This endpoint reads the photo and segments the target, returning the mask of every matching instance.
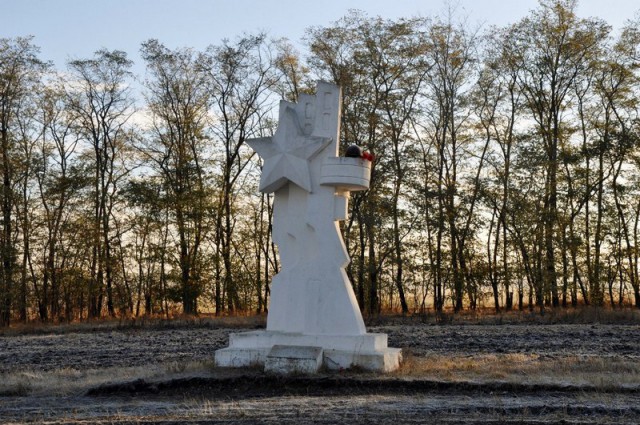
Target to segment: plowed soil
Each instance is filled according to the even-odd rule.
[[[0,336],[0,377],[3,381],[16,380],[15,391],[0,391],[0,423],[201,424],[236,424],[267,423],[290,424],[377,423],[398,425],[404,423],[525,423],[529,424],[570,423],[638,423],[640,416],[640,382],[580,384],[552,380],[546,383],[511,380],[453,380],[415,375],[410,371],[383,376],[354,371],[346,371],[309,376],[269,376],[257,370],[221,370],[211,366],[214,351],[227,345],[229,333],[242,330],[208,324],[171,327],[162,326],[119,328],[112,327],[17,334]],[[549,324],[487,325],[438,325],[407,322],[371,327],[368,332],[383,332],[389,334],[389,346],[402,348],[414,359],[463,357],[524,355],[551,362],[571,357],[640,364],[640,326],[632,324],[553,325]],[[21,377],[28,377],[29,382],[61,372],[74,376],[74,389],[61,393],[19,386]],[[138,377],[122,370],[144,369],[166,364],[167,376]],[[101,372],[113,377],[99,383],[83,382],[83,377]],[[179,364],[204,364],[191,372],[181,370]]]

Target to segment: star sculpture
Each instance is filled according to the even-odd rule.
[[[252,149],[257,152],[264,162],[259,188],[262,193],[272,193],[284,186],[288,182],[294,183],[308,192],[312,192],[309,165],[309,161],[331,142],[332,138],[309,136],[305,135],[300,125],[296,111],[291,106],[281,107],[278,127],[274,136],[247,140],[247,142]]]

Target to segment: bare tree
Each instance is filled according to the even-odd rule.
[[[427,75],[427,82],[424,97],[426,101],[423,107],[428,123],[424,128],[428,131],[437,148],[437,160],[438,176],[437,181],[438,202],[437,261],[441,269],[443,235],[446,229],[449,235],[450,264],[452,272],[454,309],[458,311],[463,308],[463,299],[465,291],[465,261],[466,226],[460,222],[460,211],[459,172],[461,149],[468,141],[465,131],[470,113],[465,106],[474,74],[474,65],[476,61],[476,35],[466,29],[464,25],[455,23],[453,13],[451,10],[445,20],[435,22],[430,28],[428,35],[429,42],[426,52],[431,67]],[[437,300],[436,310],[441,310],[443,306],[443,298]],[[442,283],[439,277],[437,284],[441,289]]]
[[[275,88],[278,81],[275,72],[271,49],[264,35],[244,36],[235,42],[225,41],[219,46],[210,46],[203,56],[202,67],[207,76],[207,88],[211,101],[213,120],[210,129],[214,144],[220,153],[220,171],[218,185],[218,209],[216,213],[216,247],[218,254],[215,261],[221,260],[222,268],[218,267],[215,294],[216,312],[222,312],[225,306],[231,311],[243,308],[243,303],[239,297],[234,276],[234,268],[232,262],[234,233],[236,221],[234,217],[239,187],[252,154],[245,145],[245,141],[253,136],[261,127],[262,118],[270,108],[273,101],[270,95]]]
[[[26,106],[35,92],[46,66],[37,56],[38,48],[32,44],[30,38],[3,39],[0,42],[0,172],[2,176],[2,190],[0,194],[2,206],[2,233],[0,237],[0,325],[9,325],[13,303],[16,259],[16,251],[14,229],[15,182],[18,165],[15,160],[18,156],[16,141],[20,139],[20,120],[23,124],[29,112]],[[26,306],[20,306],[22,319],[26,319]],[[26,294],[24,290],[20,298],[25,301]]]
[[[207,184],[205,167],[208,137],[206,133],[210,96],[206,88],[207,76],[198,65],[198,55],[189,49],[169,50],[155,39],[143,43],[142,51],[150,77],[146,80],[147,103],[151,112],[153,122],[150,137],[141,151],[161,177],[163,194],[153,198],[158,201],[165,197],[164,201],[171,212],[178,236],[178,263],[180,271],[180,292],[184,314],[196,314],[198,310],[198,298],[202,291],[200,278],[201,246],[207,231],[207,210],[211,208],[212,194]]]
[[[541,140],[546,157],[545,184],[542,217],[544,224],[544,285],[550,292],[553,306],[559,306],[559,297],[557,280],[555,236],[558,219],[558,194],[559,142],[570,135],[570,129],[565,120],[565,112],[568,108],[574,82],[580,73],[597,54],[598,46],[606,37],[609,28],[602,22],[597,20],[579,19],[575,13],[577,5],[576,0],[542,0],[540,9],[533,11],[529,16],[513,26],[508,45],[510,57],[515,58],[519,69],[518,82],[531,117],[537,123],[537,136]]]
[[[110,315],[115,315],[113,294],[114,278],[114,263],[112,253],[112,215],[121,181],[128,173],[124,165],[127,156],[126,152],[131,146],[131,135],[127,124],[133,112],[133,102],[127,82],[131,75],[129,70],[132,64],[123,51],[110,51],[102,49],[96,52],[93,58],[73,60],[69,64],[72,79],[67,83],[68,106],[72,112],[82,138],[90,147],[93,178],[92,234],[91,273],[89,292],[89,317],[100,317],[103,304],[106,295],[107,310]]]

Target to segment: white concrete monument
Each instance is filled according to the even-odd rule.
[[[352,287],[345,271],[349,259],[340,231],[338,221],[347,219],[349,191],[366,190],[369,186],[371,163],[368,159],[338,156],[341,91],[337,85],[319,82],[315,96],[302,94],[297,104],[281,100],[278,127],[274,137],[252,139],[247,142],[264,161],[260,185],[262,193],[275,193],[273,219],[273,238],[279,249],[281,270],[272,280],[271,298],[266,331],[259,331],[231,334],[228,348],[215,351],[216,365],[227,367],[264,365],[265,370],[286,373],[295,371],[315,372],[323,365],[330,370],[356,366],[367,370],[388,371],[396,369],[401,361],[401,350],[387,347],[387,335],[367,333]]]

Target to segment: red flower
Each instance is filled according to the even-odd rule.
[[[373,154],[368,152],[363,152],[360,157],[365,160],[367,160],[371,162],[375,161],[373,160],[375,159]]]

